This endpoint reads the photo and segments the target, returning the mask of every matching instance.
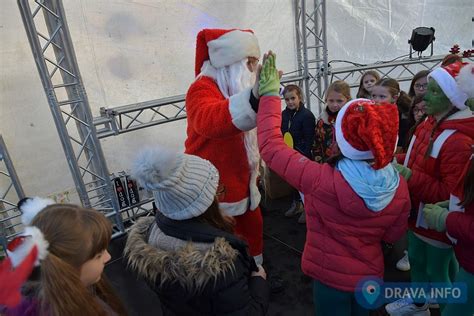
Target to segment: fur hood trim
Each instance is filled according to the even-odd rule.
[[[209,248],[205,250],[200,250],[195,247],[192,242],[187,242],[184,247],[170,251],[156,248],[148,244],[146,239],[148,230],[155,220],[154,218],[141,218],[134,225],[130,231],[123,254],[127,257],[128,266],[149,282],[163,284],[167,282],[177,282],[188,291],[193,292],[200,292],[211,281],[215,282],[220,277],[229,272],[235,273],[235,268],[234,263],[239,252],[231,246],[224,238],[216,238],[214,244],[209,244]]]

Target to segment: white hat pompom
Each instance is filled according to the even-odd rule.
[[[469,98],[474,98],[474,64],[472,63],[468,63],[468,64],[462,67],[457,77],[456,78],[459,88],[468,95]]]
[[[56,203],[54,200],[50,199],[37,197],[28,198],[18,207],[22,213],[21,220],[24,225],[30,225],[35,216],[46,207]]]
[[[176,161],[179,159],[178,154],[164,147],[159,146],[152,148],[148,148],[140,152],[134,161],[131,170],[132,177],[138,181],[143,187],[149,190],[155,190],[157,184],[168,178],[177,165]]]

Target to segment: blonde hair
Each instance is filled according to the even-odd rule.
[[[42,313],[55,316],[66,315],[106,315],[107,313],[95,297],[95,294],[121,316],[126,314],[122,305],[106,281],[102,278],[94,285],[87,287],[80,281],[80,270],[82,265],[107,248],[111,238],[112,230],[111,223],[100,213],[96,211],[69,204],[55,204],[47,207],[35,216],[31,224],[40,229],[49,244],[48,249],[49,253],[40,265],[40,277],[37,294],[41,307]]]
[[[332,82],[329,86],[326,92],[325,99],[326,102],[328,97],[329,93],[333,92],[340,93],[349,101],[351,100],[350,87],[346,82],[341,80],[337,80],[337,81]]]

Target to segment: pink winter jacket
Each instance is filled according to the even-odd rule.
[[[261,156],[269,167],[305,195],[304,200],[307,223],[306,241],[302,259],[302,269],[305,274],[329,286],[339,290],[353,292],[358,282],[363,278],[371,276],[383,278],[384,262],[380,241],[394,242],[403,236],[406,230],[410,207],[410,200],[406,182],[402,179],[393,200],[386,208],[378,212],[369,210],[362,199],[353,191],[340,172],[328,164],[320,164],[310,160],[285,144],[280,131],[280,98],[272,96],[263,96],[260,101],[257,123],[258,139]]]

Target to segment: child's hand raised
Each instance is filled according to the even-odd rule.
[[[281,73],[277,70],[275,62],[277,56],[271,51],[264,55],[262,69],[260,73],[259,84],[259,96],[279,96],[280,82]]]

